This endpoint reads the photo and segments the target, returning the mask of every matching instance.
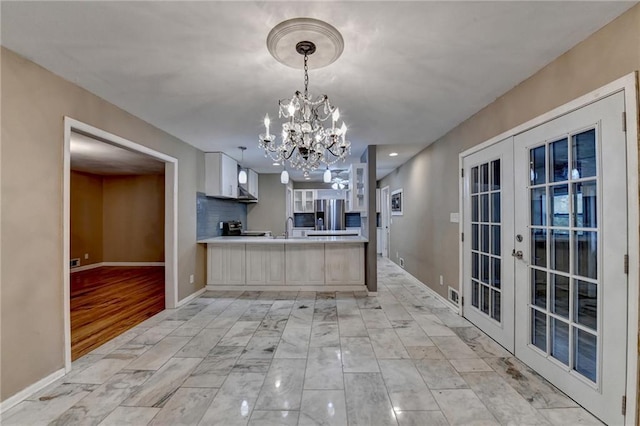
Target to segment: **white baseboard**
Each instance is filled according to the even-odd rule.
[[[30,396],[44,388],[65,375],[65,369],[62,368],[31,385],[0,403],[0,414],[5,412],[16,405],[23,401]]]
[[[203,288],[186,297],[178,302],[176,308],[180,307],[188,303],[199,296],[207,290],[206,288]]]
[[[69,269],[71,273],[88,270],[100,267],[109,266],[126,266],[130,267],[147,266],[163,266],[166,264],[163,262],[99,262],[101,263],[96,263],[78,267]]]
[[[366,285],[309,285],[305,286],[285,285],[206,285],[206,291],[213,291],[219,290],[228,291],[309,291],[324,292],[357,291],[367,291]]]

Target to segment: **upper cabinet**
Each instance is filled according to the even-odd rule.
[[[217,152],[205,153],[205,191],[207,196],[238,199],[238,179],[237,162],[226,154]]]
[[[346,193],[346,212],[354,212],[367,213],[367,163],[355,163],[350,166],[349,181],[349,187]]]
[[[248,187],[247,187],[249,194],[256,198],[256,202],[258,199],[259,191],[259,177],[258,173],[251,169],[247,169],[248,175]]]
[[[313,213],[315,210],[314,202],[315,200],[315,190],[311,189],[295,189],[293,192],[293,207],[294,213]]]

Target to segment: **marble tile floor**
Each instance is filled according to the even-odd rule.
[[[72,372],[3,414],[0,423],[7,426],[56,425],[377,425],[586,425],[602,423],[511,355],[468,322],[451,311],[421,283],[388,260],[379,258],[377,296],[351,292],[295,292],[210,291],[178,310],[166,310],[74,362]]]

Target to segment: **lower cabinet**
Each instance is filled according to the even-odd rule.
[[[245,244],[219,244],[215,245],[209,244],[207,251],[207,284],[216,285],[245,285],[246,280],[245,267]]]
[[[246,285],[285,285],[285,252],[284,245],[266,244],[246,244]]]
[[[326,276],[325,281],[327,285],[356,285],[365,283],[364,274],[364,246],[361,244],[325,244],[325,250]]]
[[[285,248],[286,255],[285,259],[286,271],[286,285],[321,285],[325,284],[325,271],[324,244],[287,244]]]
[[[207,285],[233,285],[242,286],[247,285],[300,286],[323,285],[365,285],[364,270],[364,245],[360,243],[322,244],[299,244],[295,243],[279,244],[241,244],[209,243],[207,247]]]

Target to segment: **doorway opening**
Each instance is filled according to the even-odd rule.
[[[65,116],[64,153],[64,249],[63,262],[64,280],[65,370],[70,371],[72,361],[164,309],[177,307],[177,159],[72,119]]]

